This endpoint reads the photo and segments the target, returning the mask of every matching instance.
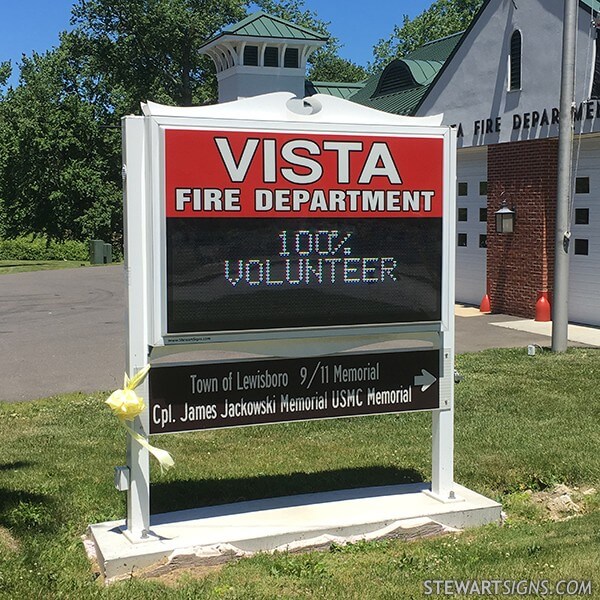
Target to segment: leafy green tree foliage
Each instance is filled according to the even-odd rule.
[[[255,2],[251,2],[270,15],[292,22],[300,26],[305,27],[330,38],[328,44],[337,46],[339,43],[334,37],[330,36],[328,28],[331,23],[323,21],[319,18],[316,12],[305,8],[304,0],[255,0]]]
[[[0,62],[0,89],[5,87],[9,78],[10,78],[12,71],[11,65],[10,61]],[[0,99],[2,96],[0,93]]]
[[[253,3],[246,0],[76,0],[72,13],[72,31],[61,35],[59,47],[44,55],[35,55],[22,61],[19,85],[3,93],[2,88],[10,75],[10,64],[0,63],[0,235],[15,236],[30,234],[43,235],[49,239],[87,239],[96,237],[116,242],[122,234],[120,135],[119,126],[121,115],[140,112],[140,102],[149,99],[167,104],[188,105],[216,101],[216,78],[212,59],[199,53],[200,46],[225,26],[245,18],[248,7],[261,9],[328,35],[327,25],[303,5],[305,0],[260,0]],[[311,77],[321,80],[349,81],[365,77],[363,69],[338,57],[339,42],[333,37],[324,48],[314,55]]]
[[[11,76],[12,70],[10,61],[0,62],[0,110],[4,99],[5,90],[8,80]],[[0,188],[0,240],[5,234],[5,220],[2,209],[1,192]],[[5,155],[0,145],[0,173],[5,167]],[[0,118],[0,140],[2,137],[2,133],[5,126]]]
[[[166,104],[189,105],[216,101],[216,79],[212,60],[199,52],[201,46],[223,27],[244,18],[249,5],[329,36],[328,24],[319,19],[316,13],[305,8],[303,0],[258,0],[252,3],[241,0],[77,0],[72,13],[73,32],[63,37],[62,45],[68,46],[68,54],[78,63],[80,71],[85,71],[97,97],[95,102],[104,106],[109,114],[139,113],[139,103],[148,99]],[[365,78],[363,69],[338,57],[339,42],[331,36],[325,47],[313,55],[309,77],[314,78],[340,74],[335,80],[353,80]]]
[[[0,104],[0,202],[5,236],[12,237],[29,234],[44,235],[49,240],[101,238],[109,240],[121,230],[119,213],[121,196],[117,183],[119,176],[115,154],[115,144],[118,139],[113,132],[102,128],[95,116],[93,106],[75,93],[78,88],[77,74],[71,71],[61,48],[46,54],[23,59],[19,86],[8,91]]]
[[[309,70],[308,76],[310,80],[315,81],[340,82],[345,82],[350,83],[364,80],[368,74],[364,68],[350,61],[330,53],[323,52],[315,56]]]
[[[139,102],[148,99],[171,104],[186,105],[205,102],[216,95],[212,61],[198,52],[199,47],[224,25],[239,20],[245,16],[244,3],[239,0],[78,0],[73,8],[71,22],[73,30],[69,37],[71,54],[87,64],[87,68],[111,93],[112,108],[119,113],[139,112]]]
[[[374,60],[370,67],[371,71],[379,70],[395,58],[399,58],[428,42],[465,30],[481,6],[484,0],[437,0],[427,9],[412,20],[406,15],[403,16],[403,22],[401,26],[396,25],[391,36],[386,39],[381,39],[374,47],[373,52]]]

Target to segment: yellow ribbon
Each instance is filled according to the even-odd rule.
[[[131,379],[125,373],[123,389],[119,389],[113,392],[105,402],[111,409],[114,415],[118,418],[120,423],[131,436],[135,440],[158,460],[162,472],[169,469],[174,466],[174,461],[169,452],[150,445],[144,437],[134,431],[131,427],[126,424],[126,421],[132,421],[144,411],[145,405],[142,398],[137,395],[134,390],[143,382],[150,368],[149,363],[145,368],[141,370]]]

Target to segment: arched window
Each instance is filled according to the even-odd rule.
[[[520,30],[515,30],[511,36],[510,45],[509,68],[509,91],[520,90],[522,85],[521,75],[522,49],[522,38]]]
[[[593,69],[593,74],[591,96],[592,99],[600,99],[600,22],[596,27],[595,57]]]

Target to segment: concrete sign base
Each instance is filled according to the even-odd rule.
[[[334,491],[260,500],[181,511],[151,516],[150,534],[146,540],[132,541],[127,534],[125,521],[99,523],[89,527],[86,546],[91,556],[96,559],[107,583],[132,576],[161,574],[179,567],[212,565],[259,552],[311,550],[326,547],[334,542],[341,544],[388,537],[411,539],[500,521],[501,505],[459,485],[455,485],[456,499],[444,503],[430,495],[427,483],[412,484]]]

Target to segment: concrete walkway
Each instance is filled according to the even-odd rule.
[[[506,315],[481,313],[478,308],[461,305],[456,305],[455,313],[456,317],[456,349],[458,353],[479,351],[490,348],[521,347],[532,345],[543,347],[551,347],[552,322],[539,322]],[[600,328],[571,324],[568,328],[568,334],[569,346],[583,346],[600,347]]]
[[[578,344],[600,347],[600,329],[581,325],[570,324],[568,327],[568,340],[573,345]],[[530,320],[516,320],[504,322],[493,323],[493,325],[524,332],[551,337],[552,333],[552,322],[538,322]]]

